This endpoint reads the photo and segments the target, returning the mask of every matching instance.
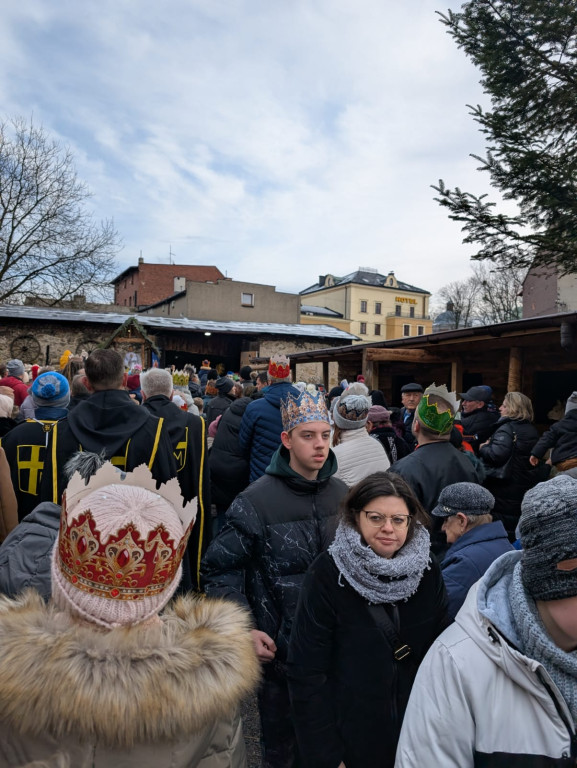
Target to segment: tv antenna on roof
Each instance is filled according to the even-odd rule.
[[[173,256],[177,255],[173,252],[172,253],[171,243],[169,246],[169,264],[174,264]]]

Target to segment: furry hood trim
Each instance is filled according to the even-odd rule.
[[[80,742],[97,741],[111,748],[130,748],[136,744],[176,740],[198,731],[216,720],[229,717],[242,698],[252,691],[258,681],[259,665],[251,641],[249,616],[244,610],[230,601],[185,597],[179,598],[164,612],[159,623],[105,631],[77,622],[51,605],[46,605],[37,593],[28,591],[15,600],[0,596],[0,719],[23,735],[37,736],[48,733],[57,739],[68,737]]]

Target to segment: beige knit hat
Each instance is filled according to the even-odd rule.
[[[158,613],[172,596],[180,581],[182,571],[181,562],[196,514],[197,499],[184,505],[177,478],[173,479],[156,490],[156,483],[147,467],[143,465],[128,473],[121,473],[107,461],[86,483],[76,472],[63,495],[60,529],[52,554],[52,597],[59,607],[69,610],[87,620],[106,627],[115,627],[139,623]]]

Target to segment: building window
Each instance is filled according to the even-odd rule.
[[[367,301],[365,300],[361,300],[360,303],[360,312],[363,313],[367,313]]]
[[[409,313],[411,318],[414,318],[415,316],[415,308],[414,306],[410,306]]]
[[[379,324],[375,324],[374,329],[374,335],[376,336],[380,336],[381,334],[381,325]]]
[[[410,325],[406,324],[404,325],[403,326],[403,336],[407,336],[406,337],[410,336]]]
[[[382,306],[381,302],[375,302],[375,314],[379,315],[382,314]]]
[[[245,292],[241,293],[241,305],[247,307],[254,307],[254,294],[252,293],[243,293]]]
[[[137,291],[134,291],[134,306],[137,306]]]
[[[401,305],[396,305],[395,308],[395,315],[400,317],[401,315],[402,309]]]
[[[424,326],[418,326],[418,330],[417,334],[420,336],[424,335]]]
[[[365,322],[361,322],[360,325],[360,334],[362,335],[366,335],[367,331],[367,323]]]

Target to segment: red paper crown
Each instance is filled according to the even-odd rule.
[[[96,596],[124,600],[132,600],[155,595],[164,591],[175,577],[182,559],[192,524],[177,546],[162,524],[143,537],[133,524],[121,528],[103,544],[100,539],[100,534],[89,510],[85,510],[70,524],[66,524],[66,515],[62,513],[59,540],[60,567],[65,578],[77,588]]]
[[[284,355],[276,355],[270,358],[268,372],[269,376],[280,379],[289,377],[290,372],[290,363],[288,358]]]
[[[94,596],[122,600],[134,600],[162,593],[172,582],[177,574],[196,515],[196,499],[183,507],[178,482],[175,478],[156,489],[154,480],[145,466],[139,467],[131,473],[120,474],[110,464],[106,464],[85,484],[78,474],[74,475],[63,496],[58,549],[61,573],[73,586]],[[92,491],[112,483],[138,486],[161,496],[172,503],[183,524],[184,535],[175,542],[163,524],[158,525],[143,535],[132,522],[125,524],[103,541],[89,507],[82,504],[82,498]]]

